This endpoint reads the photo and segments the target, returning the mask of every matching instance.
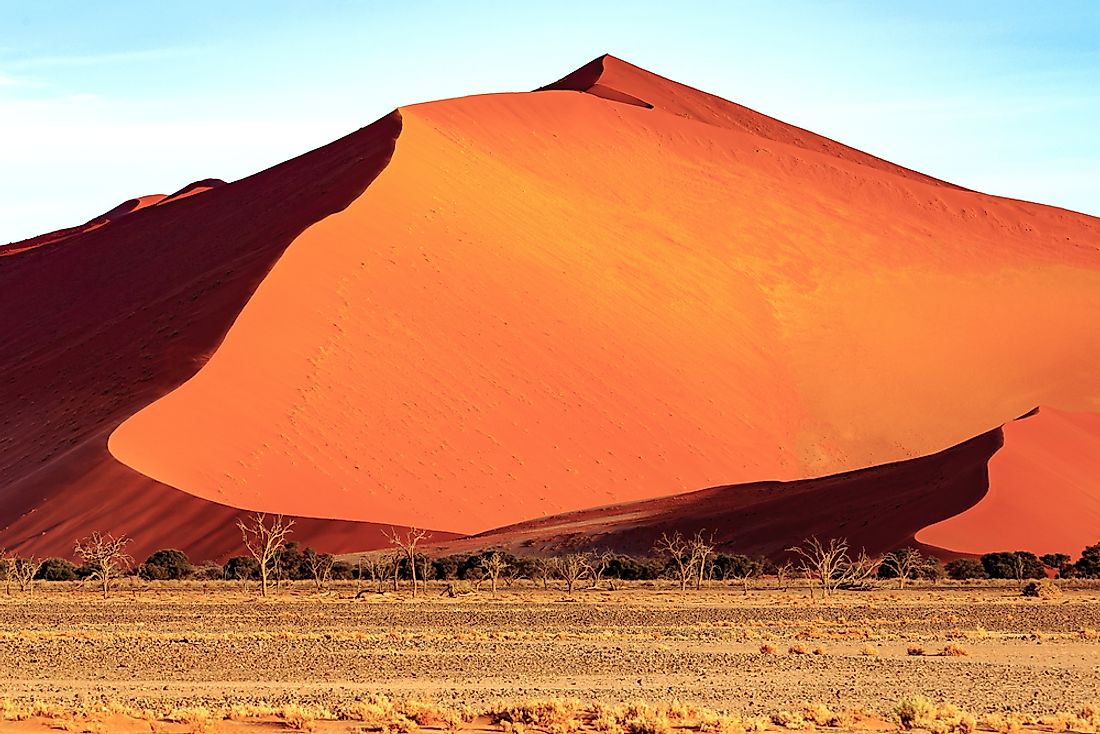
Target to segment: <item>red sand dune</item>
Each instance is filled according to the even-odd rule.
[[[1031,416],[1005,426],[1005,447],[994,455],[989,465],[990,489],[981,502],[966,511],[923,530],[917,536],[922,542],[967,553],[1026,548],[1039,553],[1078,552],[1085,546],[1100,542],[1100,413],[1069,413],[1043,407]]]
[[[313,517],[419,525],[466,533],[556,513],[735,483],[804,480],[922,457],[921,472],[957,453],[944,451],[1041,404],[1067,411],[1099,411],[1094,366],[1100,356],[1100,221],[1084,215],[960,189],[604,56],[541,92],[479,96],[413,106],[337,143],[240,182],[154,207],[56,245],[18,254],[0,273],[0,343],[20,345],[7,352],[4,465],[0,470],[6,520],[0,543],[28,543],[32,527],[49,548],[60,517],[82,516],[116,470],[103,446],[132,470],[204,501]],[[929,498],[928,512],[890,530],[890,542],[962,510],[984,495],[984,479]],[[860,480],[841,512],[854,536],[857,509],[918,488]],[[802,528],[836,493],[811,492],[812,501],[780,503],[780,528]],[[156,514],[159,535],[195,542],[195,532]],[[137,483],[119,482],[130,502],[143,502]]]
[[[208,191],[221,186],[226,185],[224,181],[214,178],[210,178],[194,182],[188,185],[176,192],[164,198],[158,205],[164,204]]]
[[[1097,219],[957,189],[606,57],[600,61],[599,95],[560,91],[480,96],[402,108],[404,126],[391,163],[349,208],[311,227],[291,245],[248,303],[220,349],[194,379],[125,422],[110,440],[112,453],[141,472],[205,498],[316,515],[429,525],[467,532],[547,514],[729,483],[803,479],[935,453],[1043,403],[1077,410],[1095,405],[1091,360],[1100,354]]]
[[[107,212],[92,219],[82,225],[59,230],[24,240],[0,246],[0,257],[6,256],[45,245],[53,244],[77,235],[97,229],[147,207],[156,205],[166,200],[165,196],[160,194],[142,196],[125,201]]]
[[[943,559],[961,555],[918,543],[913,535],[925,526],[965,510],[981,498],[987,484],[987,463],[1002,444],[1003,432],[998,428],[937,454],[827,477],[785,482],[765,482],[713,488],[673,496],[578,511],[509,526],[460,539],[432,544],[431,553],[446,554],[500,547],[518,554],[547,554],[611,549],[641,555],[649,554],[660,534],[678,531],[689,535],[699,532],[715,540],[717,549],[780,560],[788,556],[787,549],[805,538],[843,536],[851,540],[855,549],[874,555],[909,546],[919,546]]]
[[[75,539],[94,529],[128,533],[136,539],[130,550],[137,557],[165,545],[183,547],[197,558],[225,556],[239,550],[239,535],[232,522],[238,511],[171,488],[117,463],[107,451],[107,437],[121,421],[192,376],[219,344],[236,315],[287,245],[304,229],[352,202],[388,162],[401,124],[396,113],[337,142],[243,180],[161,206],[147,206],[105,226],[6,258],[0,268],[0,487],[0,546],[26,553],[69,555]],[[295,538],[337,551],[377,546],[384,542],[376,524],[300,521]]]

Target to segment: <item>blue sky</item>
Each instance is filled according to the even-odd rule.
[[[550,82],[604,52],[930,174],[973,188],[1100,215],[1100,2],[566,2],[289,2],[157,3],[0,0],[0,243],[79,223],[134,195],[172,192],[193,180],[210,177],[237,179],[359,128],[400,105],[473,93],[526,90]]]

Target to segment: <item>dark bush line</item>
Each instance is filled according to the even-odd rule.
[[[978,558],[961,558],[942,565],[931,557],[911,573],[911,577],[933,580],[946,576],[955,580],[998,579],[1025,580],[1046,578],[1049,570],[1061,578],[1100,578],[1100,542],[1085,548],[1076,563],[1067,554],[1048,554],[1041,556],[1025,551],[987,553]],[[418,553],[416,560],[419,576],[437,580],[480,580],[484,575],[484,560],[495,552],[506,562],[508,579],[524,578],[538,582],[553,577],[549,559],[513,555],[502,551],[485,550],[471,554],[461,554],[432,558]],[[132,570],[132,574],[146,580],[169,580],[186,579],[207,580],[228,579],[253,580],[259,577],[258,563],[250,556],[236,556],[223,565],[210,562],[194,565],[181,550],[165,549],[156,552]],[[607,553],[600,557],[601,578],[612,580],[652,580],[669,576],[671,560]],[[779,569],[768,559],[737,554],[717,553],[709,560],[705,574],[708,579],[722,581],[777,575]],[[308,547],[302,549],[291,541],[279,551],[273,576],[277,581],[314,579],[310,558],[333,558]],[[46,558],[34,578],[44,581],[69,581],[87,579],[94,571],[61,558]],[[380,571],[376,568],[372,571],[360,564],[332,562],[330,578],[336,580],[373,579]],[[409,560],[400,557],[394,567],[392,558],[386,574],[387,578],[410,579]],[[893,578],[897,573],[884,563],[878,570],[878,578]]]

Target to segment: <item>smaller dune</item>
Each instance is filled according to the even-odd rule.
[[[1100,412],[1073,412],[1042,407],[1005,427],[1005,446],[993,456],[989,464],[989,491],[981,501],[967,511],[922,530],[917,537],[922,542],[966,553],[980,553],[995,549],[1011,550],[1026,549],[1039,553],[1054,552],[1075,552],[1100,540]]]
[[[215,178],[208,178],[198,181],[192,182],[178,191],[162,199],[158,204],[164,204],[185,198],[208,191],[226,184],[223,180]]]

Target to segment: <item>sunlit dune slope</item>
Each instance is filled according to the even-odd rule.
[[[684,118],[727,129],[750,133],[762,138],[829,155],[922,182],[955,188],[959,187],[905,168],[790,124],[775,119],[740,105],[668,79],[609,55],[603,55],[550,85],[544,86],[542,90],[570,90],[584,92],[611,100],[654,108]]]
[[[431,544],[431,552],[445,554],[475,551],[486,548],[503,548],[519,554],[556,554],[581,551],[650,554],[660,534],[680,532],[689,536],[698,532],[714,540],[718,550],[766,557],[778,562],[790,558],[789,548],[807,538],[846,537],[853,550],[875,555],[918,544],[913,535],[925,526],[964,511],[981,498],[987,485],[987,463],[1002,444],[1003,433],[1000,427],[936,454],[831,476],[786,482],[763,482],[712,488],[678,495],[583,510],[520,523],[455,540]],[[928,547],[943,560],[955,554]]]
[[[124,532],[135,538],[129,550],[135,557],[164,546],[181,547],[197,558],[225,556],[240,549],[240,537],[232,522],[239,510],[206,501],[164,485],[119,464],[107,452],[107,437],[121,421],[189,378],[215,350],[235,317],[287,245],[305,228],[353,202],[388,162],[401,124],[396,113],[341,140],[246,179],[155,206],[132,206],[108,224],[0,258],[0,548],[39,555],[71,555],[74,540],[92,530]],[[349,550],[384,544],[378,525],[301,521],[296,540]]]
[[[1100,541],[1100,413],[1070,413],[1043,407],[1033,415],[1005,426],[1005,446],[994,455],[989,465],[990,488],[988,493],[978,504],[964,512],[925,529],[916,536],[923,542],[967,553],[978,553],[994,550],[1028,549],[1038,553],[1078,552],[1086,546]]]
[[[195,378],[126,421],[110,438],[110,450],[125,464],[164,483],[221,503],[302,514],[475,531],[548,514],[734,483],[813,478],[940,452],[1042,404],[1066,410],[1099,410],[1094,366],[1100,357],[1100,221],[1075,213],[961,190],[605,57],[595,80],[574,84],[600,94],[561,90],[474,97],[402,108],[403,126],[391,161],[369,188],[344,210],[311,226],[290,245],[244,308],[220,348]],[[969,487],[971,503],[985,487]]]

